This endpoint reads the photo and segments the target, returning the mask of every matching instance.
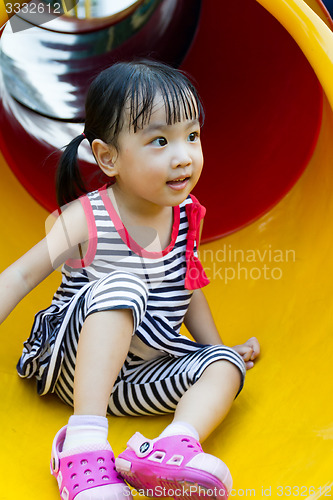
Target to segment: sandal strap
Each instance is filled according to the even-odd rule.
[[[201,445],[195,438],[185,435],[178,435],[150,440],[146,438],[137,431],[127,443],[128,448],[134,452],[138,458],[145,458],[152,454],[155,455],[155,453],[162,452],[164,457],[169,456],[169,460],[175,456],[184,458],[183,454],[187,455],[188,459],[194,455],[192,454],[203,453]],[[151,460],[156,461],[152,455]]]
[[[136,432],[130,439],[127,443],[128,447],[133,450],[138,457],[143,458],[149,455],[153,449],[154,443],[153,441],[146,438],[140,433]]]

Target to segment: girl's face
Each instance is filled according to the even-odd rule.
[[[125,124],[118,138],[118,151],[113,162],[116,178],[115,190],[120,192],[133,207],[145,209],[177,205],[185,200],[198,181],[203,167],[203,157],[200,138],[200,125],[198,120],[183,120],[170,125],[167,124],[165,106],[162,96],[155,97],[153,110],[149,123],[135,132]]]

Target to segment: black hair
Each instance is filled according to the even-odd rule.
[[[88,192],[81,176],[77,158],[78,148],[83,139],[87,138],[91,144],[95,139],[99,139],[118,148],[117,141],[119,134],[124,126],[125,108],[129,111],[129,128],[133,127],[134,132],[143,127],[149,122],[152,113],[154,101],[157,93],[161,94],[165,104],[167,124],[172,124],[180,121],[185,118],[191,120],[197,118],[202,125],[204,117],[203,107],[195,87],[184,72],[163,63],[149,60],[140,60],[131,62],[119,62],[101,72],[92,82],[87,94],[85,108],[85,124],[84,133],[73,139],[66,147],[61,157],[57,172],[56,183],[57,199],[59,206],[68,203],[84,193]]]

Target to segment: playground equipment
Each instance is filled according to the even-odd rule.
[[[329,12],[332,17],[333,14],[333,1],[331,0],[325,0],[324,3]]]
[[[321,1],[313,0],[241,0],[237,2],[214,2],[214,8],[205,0],[197,9],[186,32],[165,26],[175,44],[169,51],[161,46],[160,58],[178,57],[182,68],[194,75],[206,108],[206,121],[203,131],[205,170],[196,194],[208,208],[201,257],[211,281],[206,293],[225,344],[234,345],[255,334],[262,343],[262,355],[257,365],[248,375],[244,392],[240,395],[225,422],[206,443],[205,450],[221,457],[230,467],[234,481],[233,496],[298,496],[317,498],[333,496],[332,441],[333,437],[330,360],[333,354],[331,289],[333,234],[332,228],[333,212],[333,45],[332,22]],[[43,236],[45,218],[54,206],[53,187],[54,158],[44,160],[50,152],[82,129],[79,115],[54,116],[61,108],[54,106],[49,93],[43,103],[30,100],[19,103],[19,89],[13,91],[4,74],[1,89],[0,143],[3,156],[1,163],[1,202],[0,207],[3,242],[1,252],[3,269]],[[48,305],[60,277],[55,273],[22,302],[2,327],[1,388],[3,436],[0,470],[6,470],[7,484],[0,497],[34,499],[41,491],[46,498],[57,498],[57,488],[47,474],[50,446],[54,435],[70,414],[70,410],[53,397],[37,398],[33,383],[19,380],[15,372],[15,365],[36,310]],[[171,419],[167,416],[154,419],[110,418],[110,427],[118,439],[113,444],[116,453],[121,451],[127,439],[137,430],[152,437]],[[189,2],[169,2],[177,14],[180,27],[189,10]],[[91,169],[92,184],[102,180],[96,178],[87,152],[83,150],[84,168]],[[13,453],[17,459],[16,467],[5,467]],[[52,113],[37,107],[45,103],[54,108]],[[155,14],[163,2],[156,2]],[[46,41],[46,26],[41,29]],[[49,31],[58,40],[59,33]],[[32,64],[27,54],[25,63]]]

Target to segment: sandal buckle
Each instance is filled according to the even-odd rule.
[[[150,445],[151,444],[147,441],[142,444],[141,445],[139,449],[140,453],[140,454],[144,454],[149,449]]]
[[[129,448],[130,448],[134,451],[137,456],[143,458],[150,454],[153,448],[153,444],[152,441],[146,438],[141,434],[137,432],[132,437],[128,442],[127,444]]]

